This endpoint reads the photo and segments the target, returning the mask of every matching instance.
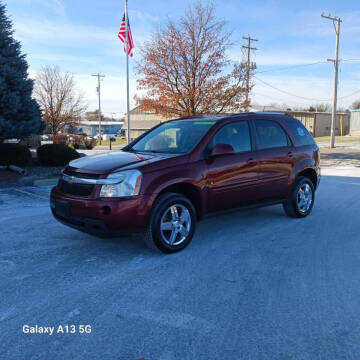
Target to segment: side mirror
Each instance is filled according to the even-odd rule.
[[[231,145],[227,144],[216,144],[211,153],[211,156],[229,155],[233,154],[235,153],[233,148]]]

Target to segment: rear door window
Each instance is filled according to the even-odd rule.
[[[263,149],[269,149],[273,148],[286,147],[290,146],[290,141],[287,135],[280,125],[276,122],[271,120],[255,120],[254,125],[256,130],[257,138],[258,149],[262,150]]]

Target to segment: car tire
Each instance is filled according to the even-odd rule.
[[[181,194],[173,193],[164,193],[157,198],[153,206],[148,226],[145,232],[144,237],[145,244],[150,248],[167,254],[174,253],[184,249],[191,242],[196,226],[196,212],[194,207],[190,200]]]
[[[312,210],[314,204],[315,198],[315,190],[314,186],[312,182],[309,178],[303,176],[299,176],[296,180],[292,191],[289,197],[283,204],[283,208],[286,214],[291,217],[299,218],[303,218],[310,214]]]

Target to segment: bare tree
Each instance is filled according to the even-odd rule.
[[[345,107],[338,107],[337,109],[337,113],[349,113],[351,112],[349,108]]]
[[[268,108],[272,108],[273,110],[284,111],[290,111],[292,110],[290,106],[289,105],[285,103],[281,104],[273,102],[267,105]]]
[[[232,65],[226,54],[227,49],[231,46],[229,33],[225,31],[225,22],[215,19],[213,5],[204,6],[199,2],[188,10],[178,23],[170,20],[166,26],[153,34],[152,39],[141,48],[142,59],[137,63],[137,70],[141,77],[138,81],[138,89],[145,92],[144,96],[135,98],[144,110],[149,110],[165,115],[176,115],[180,116],[237,111],[244,106],[246,88],[245,81],[246,63]]]
[[[78,124],[80,117],[86,108],[82,94],[77,90],[73,74],[68,72],[62,73],[58,66],[45,66],[38,73],[35,80],[34,94],[42,109],[43,113],[43,119],[47,125],[52,134],[56,134],[64,130],[65,125],[74,126]]]
[[[312,111],[319,112],[331,112],[332,110],[331,104],[327,103],[318,103],[320,104],[315,104],[310,106],[311,109],[316,109]],[[310,109],[309,111],[311,111]]]
[[[351,106],[352,109],[360,109],[360,100],[357,100],[353,102]]]

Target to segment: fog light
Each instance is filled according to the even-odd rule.
[[[111,208],[108,206],[104,206],[100,209],[102,210],[102,214],[107,215],[111,213]]]

